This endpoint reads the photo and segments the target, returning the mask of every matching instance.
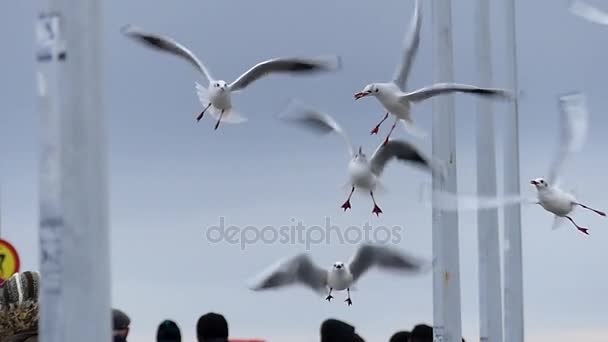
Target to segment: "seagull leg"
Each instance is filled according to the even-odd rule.
[[[352,301],[350,297],[350,290],[351,289],[347,288],[347,299],[344,301],[349,305],[347,306],[351,306],[352,305]]]
[[[333,295],[332,297],[331,293],[333,289],[331,288],[330,287],[329,292],[328,296],[325,298],[328,302],[332,301],[330,300],[333,299]]]
[[[382,211],[378,206],[376,203],[373,193],[373,191],[370,191],[370,194],[374,204],[374,207],[372,212],[378,216],[379,216],[380,213],[382,213]]]
[[[221,121],[223,115],[225,110],[223,109],[221,112],[217,122],[215,126],[214,130],[217,130]]]
[[[383,146],[385,146],[388,142],[391,135],[396,126],[396,125],[400,119],[397,116],[396,119],[391,128],[389,132],[389,133],[385,139],[383,143]]]
[[[344,203],[341,207],[345,211],[351,208],[350,202],[350,198],[351,198],[353,193],[355,189],[355,188],[353,185],[352,188],[347,200]]]
[[[589,235],[588,231],[589,229],[584,227],[578,226],[572,218],[568,216],[564,216],[573,223],[578,230],[587,235]]]
[[[201,120],[203,118],[204,114],[208,108],[213,104],[209,103],[207,107],[198,115],[196,119],[197,121],[197,122]]]
[[[386,120],[387,120],[389,113],[387,112],[383,119],[379,122],[371,132],[371,135],[376,134],[379,132],[379,129],[382,123]]]
[[[589,207],[585,205],[580,203],[575,203],[579,206],[588,210],[590,210],[594,212],[599,215],[604,216],[606,216],[606,213],[603,212]]]

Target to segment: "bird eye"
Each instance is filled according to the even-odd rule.
[[[375,90],[376,93],[380,91],[379,90],[377,87]]]

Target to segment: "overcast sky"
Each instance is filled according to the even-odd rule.
[[[342,292],[330,304],[303,287],[257,294],[248,290],[244,281],[277,259],[307,250],[305,244],[257,243],[242,248],[237,244],[208,242],[205,231],[225,218],[226,225],[279,226],[301,221],[306,225],[324,225],[325,216],[342,229],[352,225],[401,226],[397,247],[422,257],[431,257],[431,211],[417,200],[420,184],[431,181],[425,173],[393,163],[386,171],[384,182],[390,190],[377,198],[384,213],[379,219],[371,215],[372,204],[367,196],[354,197],[351,210],[344,214],[339,207],[348,195],[340,186],[345,183],[347,155],[338,137],[319,138],[277,122],[275,116],[293,96],[334,115],[357,142],[370,154],[390,127],[384,126],[379,137],[368,133],[384,113],[375,99],[353,101],[352,95],[369,82],[389,80],[401,55],[403,35],[411,16],[414,1],[337,1],[200,1],[156,2],[135,0],[104,2],[104,85],[110,156],[110,171],[113,305],[125,310],[133,319],[131,341],[152,341],[158,323],[167,318],[176,319],[189,339],[194,337],[197,317],[211,310],[227,315],[232,337],[262,337],[272,341],[315,341],[321,321],[331,316],[351,322],[367,341],[384,341],[395,332],[421,322],[432,323],[432,275],[406,277],[371,271],[359,284],[351,307],[344,306]],[[577,89],[587,93],[592,122],[587,146],[567,166],[565,183],[587,204],[607,210],[605,173],[605,155],[608,99],[605,95],[604,70],[597,67],[608,58],[607,29],[581,20],[568,13],[566,1],[542,0],[517,2],[522,192],[532,194],[528,180],[544,175],[557,145],[557,95]],[[525,294],[525,329],[529,341],[605,341],[608,337],[608,304],[606,272],[608,221],[588,212],[576,213],[579,224],[591,227],[591,236],[584,236],[570,226],[551,232],[552,216],[535,206],[522,208]],[[0,39],[4,45],[0,66],[0,178],[2,189],[2,235],[18,247],[24,269],[38,269],[38,163],[39,115],[36,107],[34,25],[38,4],[27,0],[0,4]],[[245,125],[223,125],[215,133],[209,116],[197,124],[193,117],[201,110],[193,84],[201,79],[186,62],[146,49],[120,35],[119,28],[128,23],[171,36],[194,50],[216,76],[230,81],[253,64],[274,56],[337,54],[343,57],[343,69],[338,73],[299,78],[278,76],[261,80],[234,98],[236,108],[250,119]],[[476,221],[474,212],[460,215],[460,244],[463,335],[469,342],[478,339],[478,299]],[[453,14],[456,76],[458,82],[476,83],[474,19],[476,0],[454,2]],[[459,187],[462,192],[475,192],[475,99],[469,96],[456,95]],[[409,82],[410,87],[426,86],[433,81],[431,1],[424,1],[421,46]],[[494,86],[505,85],[502,7],[493,8]],[[310,249],[319,265],[330,266],[335,260],[348,260],[356,244],[314,244]],[[414,106],[414,119],[430,132],[431,101]],[[499,142],[504,105],[497,104],[495,115]],[[416,141],[424,151],[431,151],[430,141]],[[410,139],[401,128],[393,136]]]

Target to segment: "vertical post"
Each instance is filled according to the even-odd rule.
[[[106,146],[102,105],[101,58],[101,0],[45,0],[37,24],[38,51],[37,56],[39,68],[37,76],[42,129],[40,164],[40,243],[41,292],[40,342],[87,341],[102,342],[111,341],[109,242],[107,211]]]
[[[504,262],[504,311],[505,341],[524,341],[523,296],[522,245],[521,228],[521,204],[513,204],[505,207],[504,212],[504,235],[505,239]],[[510,102],[508,112],[505,117],[504,134],[504,191],[508,194],[518,195],[520,190],[518,111],[517,96]],[[507,57],[506,62],[508,86],[514,94],[518,96],[518,88],[515,13],[515,0],[505,0],[506,32],[506,47]]]
[[[502,342],[502,314],[501,267],[498,216],[498,209],[480,209],[477,214],[479,274],[480,342]],[[477,191],[479,196],[495,197],[497,192],[494,122],[491,100],[479,97],[477,101]],[[488,87],[492,86],[492,67],[491,44],[490,15],[490,0],[478,0],[477,19],[476,45],[479,76],[479,85]]]
[[[461,342],[461,311],[460,290],[458,212],[445,212],[435,207],[433,207],[433,255],[435,263],[433,274],[433,299],[434,331],[435,341],[448,342]],[[447,162],[447,175],[444,183],[436,175],[433,179],[433,189],[457,193],[454,106],[454,100],[452,95],[436,97],[433,101],[433,156]],[[454,79],[451,10],[451,0],[432,0],[433,14],[434,62],[436,71],[434,77],[436,82],[450,82]]]

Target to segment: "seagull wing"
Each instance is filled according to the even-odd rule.
[[[380,145],[371,157],[371,162],[372,172],[377,175],[380,175],[388,162],[394,159],[406,162],[409,162],[432,171],[433,172],[439,172],[438,174],[442,175],[443,173],[441,169],[440,163],[431,160],[425,156],[414,146],[406,141],[398,140],[391,140],[385,145]]]
[[[147,46],[152,48],[170,53],[182,58],[187,61],[203,74],[209,83],[213,82],[213,78],[208,70],[200,60],[188,49],[170,37],[145,32],[131,25],[127,25],[121,30],[125,35],[143,43]]]
[[[401,63],[396,71],[393,81],[402,91],[405,91],[407,79],[416,56],[420,41],[421,21],[421,10],[419,0],[415,0],[415,5],[414,12],[410,26],[410,27],[405,37],[405,49]]]
[[[235,91],[243,89],[253,82],[267,75],[275,73],[304,74],[308,74],[323,71],[331,71],[339,69],[341,61],[337,55],[330,58],[318,58],[314,59],[300,58],[277,58],[261,62],[251,68],[244,73],[237,79],[229,85],[230,91]]]
[[[580,151],[585,142],[588,129],[588,114],[586,101],[586,97],[581,93],[571,93],[559,97],[559,103],[561,118],[561,124],[560,145],[549,172],[548,182],[553,186],[559,186],[560,179],[560,175],[567,160],[573,153]]]
[[[326,289],[327,281],[327,271],[318,267],[312,262],[308,256],[303,253],[292,258],[277,262],[258,275],[257,279],[251,289],[256,291],[282,287],[299,283],[303,284],[316,291],[320,292]]]
[[[344,140],[350,156],[354,156],[354,149],[349,137],[338,123],[328,114],[318,111],[307,106],[296,100],[292,100],[284,111],[280,118],[285,121],[294,123],[319,134],[326,134],[334,132],[340,135]]]
[[[421,201],[441,210],[450,211],[464,211],[486,209],[491,209],[509,205],[523,203],[534,204],[538,202],[536,199],[519,195],[510,195],[499,197],[488,197],[473,195],[459,194],[438,190],[427,191],[421,192]]]
[[[582,1],[576,0],[571,2],[569,9],[572,13],[589,21],[597,24],[608,25],[608,13],[600,10]]]
[[[424,262],[411,256],[388,247],[364,244],[357,249],[349,264],[349,269],[353,277],[353,282],[357,281],[364,273],[374,266],[381,268],[396,270],[401,271],[418,272],[424,270]]]
[[[457,92],[462,93],[476,94],[477,95],[491,97],[509,98],[511,97],[509,92],[505,90],[493,88],[484,88],[470,85],[453,83],[437,83],[430,86],[422,88],[406,94],[401,97],[404,100],[412,102],[417,102],[425,100],[435,96]]]

